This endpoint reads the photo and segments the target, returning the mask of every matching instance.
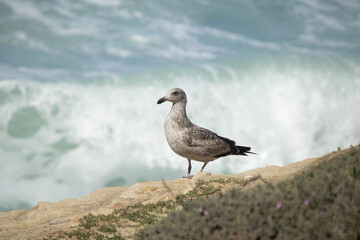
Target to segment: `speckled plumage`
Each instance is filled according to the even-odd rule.
[[[227,155],[246,155],[246,153],[250,153],[250,147],[236,146],[235,142],[227,138],[222,137],[211,131],[193,124],[188,118],[186,114],[186,108],[187,100],[185,92],[181,89],[175,88],[169,91],[166,96],[158,100],[158,104],[159,104],[165,101],[169,101],[173,103],[171,110],[165,121],[164,127],[167,141],[170,147],[174,152],[183,157],[189,160],[188,176],[190,176],[191,166],[191,160],[205,162],[201,170],[202,171],[208,162]]]

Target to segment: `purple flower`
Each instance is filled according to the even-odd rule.
[[[306,206],[310,203],[308,202],[310,201],[306,200],[302,203]]]
[[[326,214],[325,213],[325,210],[320,210],[319,214],[322,215]]]
[[[202,213],[206,216],[208,215],[208,211],[206,210]]]
[[[203,208],[201,207],[199,207],[198,210],[199,213],[202,213],[203,212]]]
[[[280,209],[282,207],[282,203],[280,202],[279,201],[276,205],[276,209]]]

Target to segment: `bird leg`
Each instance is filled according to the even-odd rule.
[[[188,169],[188,176],[189,176],[192,168],[191,163],[191,159],[188,159],[188,164],[189,162]]]
[[[201,173],[203,171],[208,162],[205,162],[200,171]]]
[[[189,178],[190,180],[193,176],[194,175],[190,175],[191,170],[192,168],[191,163],[191,159],[188,159],[188,164],[189,162],[188,169],[188,173],[187,177],[183,177],[185,178]]]

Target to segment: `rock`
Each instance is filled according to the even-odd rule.
[[[313,165],[327,159],[327,156],[319,158],[311,158],[282,167],[272,166],[247,171],[243,173],[230,175],[214,175],[204,172],[196,174],[191,180],[183,178],[175,180],[137,183],[129,187],[109,187],[100,189],[88,195],[79,198],[67,199],[55,203],[45,202],[39,202],[37,206],[28,210],[18,210],[7,212],[0,212],[0,239],[4,240],[17,239],[43,239],[44,237],[53,236],[61,232],[65,232],[73,230],[79,223],[79,219],[85,215],[91,213],[95,215],[102,214],[109,214],[115,209],[122,208],[139,203],[154,203],[160,201],[172,199],[179,194],[185,194],[194,188],[198,180],[208,181],[221,178],[226,179],[232,178],[248,180],[247,179],[255,180],[248,183],[246,189],[263,182],[263,180],[254,178],[260,175],[266,180],[273,183],[290,178]],[[134,233],[135,229],[125,229],[121,233],[129,236]],[[232,187],[232,185],[227,185],[221,191],[225,191]],[[343,150],[328,155],[340,154],[348,150]]]

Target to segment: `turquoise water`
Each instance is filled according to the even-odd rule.
[[[28,0],[0,0],[0,210],[25,209],[36,205],[37,201],[54,201],[84,195],[104,186],[126,186],[140,181],[178,178],[186,174],[187,161],[173,153],[166,143],[163,124],[171,104],[156,105],[156,101],[172,87],[182,87],[188,94],[188,114],[193,122],[250,147],[259,154],[249,157],[227,157],[209,164],[205,170],[215,173],[235,173],[249,169],[271,165],[282,165],[323,154],[339,148],[360,143],[360,17],[360,1],[256,1],[220,1],[153,1],[139,2],[114,0],[50,1]],[[193,172],[199,171],[202,163],[194,163]]]

